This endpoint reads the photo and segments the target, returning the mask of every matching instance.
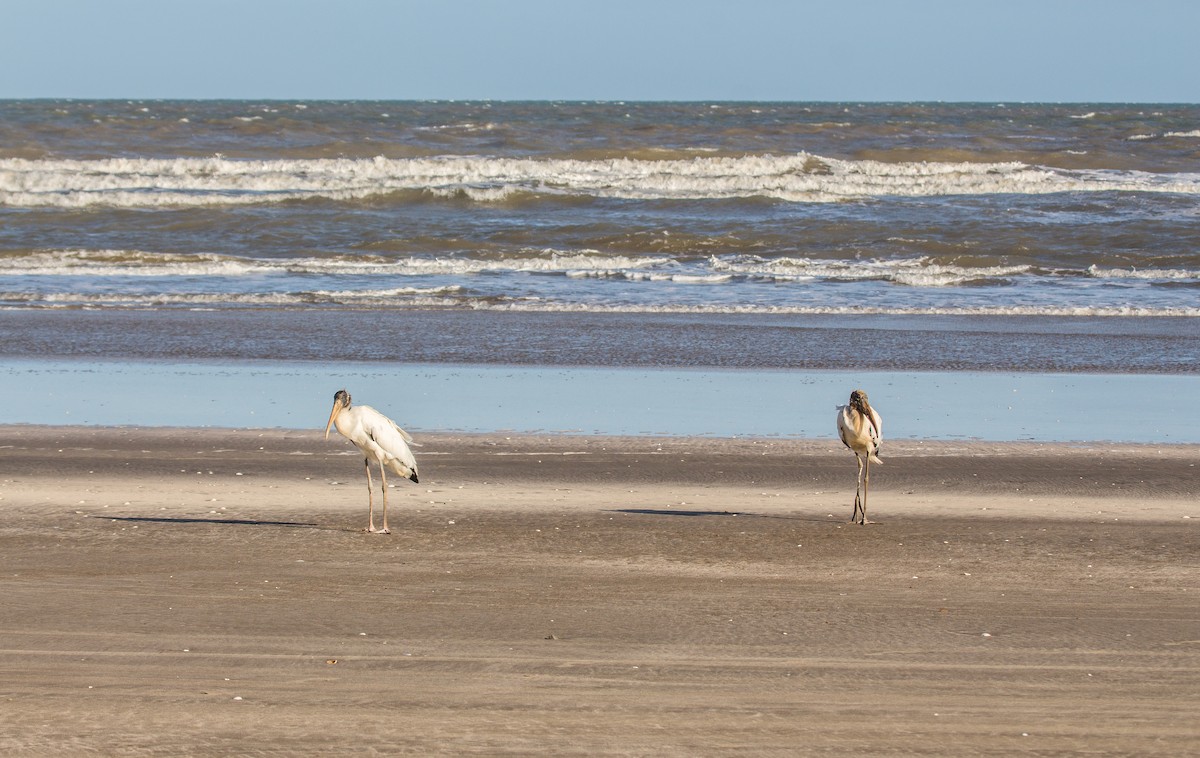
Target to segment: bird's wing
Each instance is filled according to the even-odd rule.
[[[417,471],[417,464],[414,456],[406,443],[407,436],[392,420],[369,406],[359,406],[363,430],[376,448],[375,453],[390,467],[402,475],[409,476]]]
[[[846,447],[850,449],[850,445],[847,439],[847,428],[851,426],[851,423],[847,416],[848,406],[838,406],[837,427],[839,437]]]
[[[880,415],[872,408],[870,408],[870,417],[869,432],[871,440],[871,458],[874,463],[883,463],[878,457],[881,449],[882,435],[882,423]]]

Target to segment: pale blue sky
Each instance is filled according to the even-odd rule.
[[[777,100],[859,100],[1200,102],[1200,3],[1193,0],[803,0],[391,0],[0,0],[0,98],[64,97],[85,98]]]

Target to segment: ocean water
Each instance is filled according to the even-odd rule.
[[[1200,106],[697,103],[96,102],[12,101],[0,103],[0,309],[459,309],[549,312],[1132,316],[1200,316]]]
[[[215,408],[215,392],[252,398],[267,390],[266,364],[338,381],[338,367],[375,362],[384,373],[423,376],[438,400],[414,413],[437,420],[438,401],[477,421],[422,421],[421,428],[792,434],[822,425],[828,397],[812,405],[784,388],[819,376],[868,389],[900,385],[927,405],[895,409],[929,418],[941,408],[971,409],[968,416],[911,431],[912,436],[1093,440],[1183,440],[1146,408],[1163,394],[1191,396],[1200,370],[1200,105],[108,101],[0,101],[0,367],[7,392],[35,392],[34,414],[0,411],[0,422],[62,423],[65,409],[90,423],[194,423],[184,410]],[[654,403],[610,403],[620,418],[596,424],[563,408],[549,424],[535,392],[508,417],[454,366],[488,372],[523,366],[522,381],[549,391],[559,383],[597,387],[597,368],[617,387],[641,387]],[[721,403],[674,392],[678,371],[714,371],[732,416],[718,424]],[[1026,392],[1043,393],[1028,419],[1000,425],[1010,390],[996,376],[1022,376]],[[1086,409],[1040,426],[1064,396],[1086,398]],[[1200,411],[1186,403],[1174,408],[1196,429]],[[269,425],[296,424],[290,410],[269,415]],[[193,368],[225,379],[190,383]],[[388,401],[356,393],[357,399],[386,408]],[[115,402],[132,391],[146,402]],[[89,373],[77,361],[109,367]]]

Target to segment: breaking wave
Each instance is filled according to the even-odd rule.
[[[1094,264],[1078,269],[1053,269],[1026,264],[996,265],[963,265],[928,256],[856,260],[758,256],[746,254],[687,256],[664,254],[616,255],[593,251],[524,250],[501,256],[386,256],[366,254],[346,254],[326,257],[252,258],[217,254],[178,254],[115,250],[69,250],[0,255],[0,275],[12,277],[140,277],[233,278],[275,274],[281,276],[374,277],[469,276],[483,274],[555,274],[577,279],[621,279],[630,281],[717,284],[733,281],[788,282],[816,281],[886,281],[917,287],[941,287],[1022,277],[1038,277],[1048,280],[1082,277],[1098,279],[1200,283],[1200,270],[1184,269],[1102,267]]]
[[[538,298],[473,296],[458,287],[440,288],[404,288],[368,290],[261,293],[162,293],[137,295],[129,293],[94,294],[80,293],[42,293],[0,292],[0,310],[27,309],[110,309],[125,310],[253,308],[303,309],[325,307],[360,309],[461,309],[502,312],[663,314],[756,315],[883,315],[1139,317],[1200,317],[1200,307],[1163,307],[1055,305],[968,305],[956,306],[822,305],[798,306],[746,304],[638,304],[559,302]]]
[[[984,259],[924,255],[883,259],[838,259],[740,254],[694,256],[663,254],[619,255],[590,251],[524,250],[510,254],[395,256],[344,254],[325,257],[252,258],[215,254],[174,254],[117,250],[69,250],[0,254],[0,308],[283,308],[457,309],[568,312],[827,314],[856,313],[1117,316],[1198,316],[1200,308],[1170,292],[1200,287],[1200,270],[1185,268],[1050,267],[1025,263],[1006,264]]]
[[[604,198],[647,200],[716,200],[760,197],[784,202],[821,203],[873,198],[1083,192],[1142,192],[1200,194],[1200,174],[1167,174],[1110,170],[1076,171],[1039,167],[1018,163],[853,161],[800,153],[789,155],[755,155],[658,160],[622,158],[596,160],[472,157],[270,160],[236,160],[219,157],[206,158],[65,160],[12,158],[0,160],[0,206],[81,208],[96,205],[122,207],[221,206],[311,200],[356,201],[417,193],[419,197],[463,199],[481,203],[503,202],[520,196]]]

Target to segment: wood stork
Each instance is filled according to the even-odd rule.
[[[860,524],[874,523],[866,519],[867,494],[869,483],[869,467],[872,462],[883,465],[878,456],[882,435],[882,423],[880,415],[870,406],[866,392],[856,389],[851,393],[848,405],[838,406],[837,427],[840,439],[849,449],[855,453],[859,468],[854,509],[851,521]]]
[[[386,470],[390,468],[394,472],[415,482],[419,481],[416,461],[407,444],[413,439],[390,419],[370,406],[361,405],[352,407],[350,394],[343,388],[335,393],[333,407],[325,431],[325,437],[328,441],[330,428],[336,425],[337,431],[352,442],[363,454],[368,486],[369,506],[369,518],[367,532],[390,534],[387,521],[387,489]],[[383,524],[381,530],[376,530],[373,519],[373,497],[370,465],[373,459],[379,466],[381,475],[381,490],[383,494]]]

